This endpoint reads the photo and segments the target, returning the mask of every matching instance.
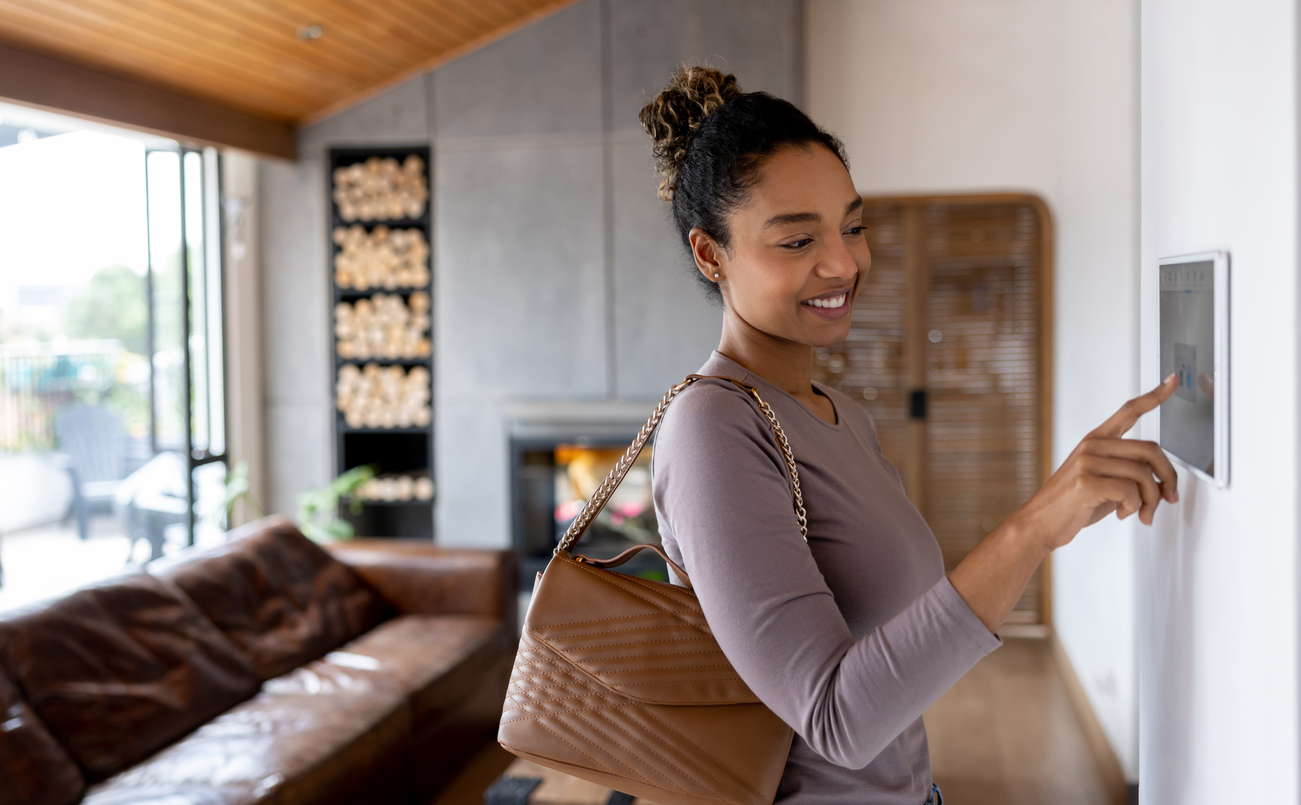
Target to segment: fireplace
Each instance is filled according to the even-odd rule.
[[[537,573],[546,566],[558,541],[635,436],[635,428],[627,431],[587,432],[562,432],[514,436],[511,441],[511,462],[513,517],[513,543],[520,560],[522,590],[531,590]],[[575,550],[590,557],[609,558],[639,543],[660,543],[651,493],[650,461],[653,447],[648,444],[608,503]],[[668,580],[666,565],[654,552],[644,551],[616,570],[645,578]]]

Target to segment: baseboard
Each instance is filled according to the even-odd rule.
[[[1090,752],[1112,802],[1116,805],[1125,805],[1136,800],[1137,786],[1127,784],[1121,764],[1110,744],[1078,678],[1067,654],[1057,635],[1049,634],[1049,643],[1066,692],[1088,744]]]
[[[1048,626],[1041,624],[1015,624],[1003,623],[997,630],[997,634],[1001,637],[1018,638],[1045,639],[1051,636],[1051,630]]]

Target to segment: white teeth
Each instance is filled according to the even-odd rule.
[[[824,308],[840,308],[845,302],[847,297],[846,293],[836,297],[825,299],[817,299],[809,300],[808,304],[812,306]]]

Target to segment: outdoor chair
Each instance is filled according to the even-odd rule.
[[[142,540],[147,541],[150,547],[149,562],[162,557],[168,526],[186,523],[187,500],[186,493],[186,464],[183,454],[164,450],[126,478],[118,487],[115,502],[119,511],[123,513],[130,544],[128,551],[128,562],[134,556],[136,544]]]
[[[126,434],[120,415],[107,407],[75,405],[64,410],[56,419],[54,427],[60,450],[68,457],[67,467],[72,480],[73,493],[72,512],[76,517],[79,536],[83,540],[88,538],[89,520],[93,507],[103,504],[111,504],[119,484],[126,474]]]

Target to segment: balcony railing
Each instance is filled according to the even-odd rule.
[[[46,343],[0,344],[0,451],[46,450],[55,448],[54,422],[61,410],[74,403],[109,404],[121,410],[130,431],[141,417],[147,435],[149,411],[148,394],[148,358],[126,351],[119,340],[86,340]]]

